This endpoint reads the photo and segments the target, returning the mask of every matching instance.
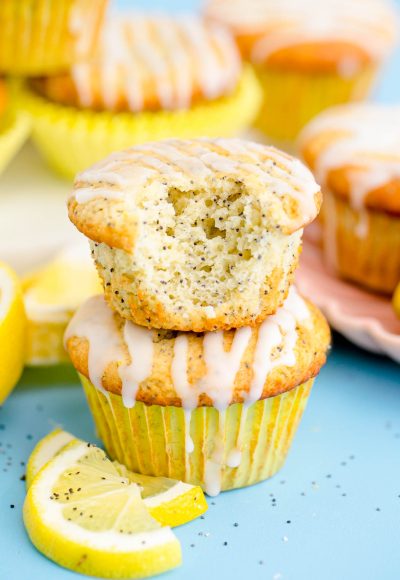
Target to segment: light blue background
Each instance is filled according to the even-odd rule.
[[[393,580],[400,577],[400,367],[388,360],[360,351],[336,335],[333,351],[317,382],[284,470],[271,480],[250,488],[227,493],[209,501],[209,510],[205,517],[175,530],[182,543],[184,562],[182,567],[163,576],[172,580],[230,579],[283,580]],[[25,484],[19,480],[25,469],[24,465],[35,443],[55,425],[61,425],[79,436],[93,440],[93,425],[80,387],[72,369],[65,367],[51,371],[39,370],[26,372],[18,388],[0,411],[0,580],[73,580],[79,576],[55,565],[36,552],[25,535],[21,517]],[[400,53],[389,64],[377,95],[377,99],[392,102],[400,101]],[[190,8],[192,2],[159,2],[145,3],[160,8]],[[124,2],[130,7],[138,2]]]

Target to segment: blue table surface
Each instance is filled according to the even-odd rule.
[[[251,488],[226,493],[208,501],[209,510],[204,517],[175,530],[182,544],[184,562],[182,567],[163,576],[172,580],[214,578],[278,580],[392,580],[400,576],[400,367],[389,360],[359,350],[339,336],[335,336],[334,346],[328,362],[318,379],[285,466],[274,478]],[[30,453],[36,442],[57,424],[83,438],[95,441],[92,421],[74,371],[68,366],[51,369],[27,369],[18,387],[0,411],[0,580],[66,580],[81,577],[57,566],[39,554],[31,545],[24,531],[21,515],[25,492],[22,476]],[[400,102],[400,51],[389,63],[375,98],[387,102]],[[196,3],[191,1],[125,2],[124,7],[148,6],[164,9],[189,9]]]

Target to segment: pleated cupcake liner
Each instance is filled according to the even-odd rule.
[[[0,73],[28,76],[35,76],[54,73],[66,69],[78,59],[86,57],[90,54],[97,38],[102,16],[109,0],[0,0]]]
[[[351,207],[350,203],[339,198],[330,192],[324,192],[323,214],[324,218],[323,227],[324,253],[328,266],[335,269],[341,276],[371,290],[391,295],[394,291],[400,279],[400,218],[386,213],[367,209],[357,210]]]
[[[29,136],[31,126],[29,116],[21,112],[9,111],[0,122],[0,175],[17,153]]]
[[[50,366],[69,362],[69,358],[64,348],[63,337],[67,326],[67,322],[40,322],[28,320],[26,334],[25,364],[28,366]]]
[[[171,138],[186,138],[204,136],[232,136],[241,132],[252,123],[257,113],[261,100],[260,87],[253,71],[248,67],[244,71],[238,87],[232,95],[197,105],[186,111],[165,111],[134,113],[125,113],[97,112],[59,105],[49,101],[28,90],[23,95],[20,100],[20,105],[31,114],[33,122],[33,140],[52,168],[66,178],[73,178],[75,174],[103,158],[112,152],[130,147],[143,142]]]
[[[110,457],[124,464],[133,471],[148,475],[168,477],[200,486],[213,496],[220,491],[252,485],[273,476],[283,465],[308,399],[314,380],[309,381],[286,393],[257,402],[247,407],[242,404],[233,404],[223,413],[212,407],[197,407],[188,416],[181,407],[148,405],[138,402],[130,409],[125,407],[121,396],[96,389],[86,377],[80,376],[98,433]],[[189,437],[194,446],[191,453],[188,442]]]
[[[302,128],[315,116],[328,107],[344,103],[362,100],[367,97],[372,87],[376,74],[375,66],[366,68],[350,78],[345,78],[335,74],[305,74],[283,71],[271,70],[266,67],[259,67],[257,71],[259,80],[263,91],[263,103],[255,123],[256,128],[260,130],[269,137],[282,143],[290,145],[295,139]]]

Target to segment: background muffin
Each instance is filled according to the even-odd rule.
[[[0,72],[15,75],[31,76],[45,74],[51,74],[64,70],[82,58],[86,58],[92,53],[99,34],[108,0],[1,0],[0,8]]]
[[[323,223],[325,254],[328,264],[343,276],[372,290],[392,294],[400,278],[400,107],[373,104],[341,106],[327,111],[315,119],[304,131],[300,139],[300,151],[322,186],[324,195],[323,212]]]
[[[66,334],[66,346],[74,366],[80,372],[97,428],[111,456],[138,472],[171,477],[202,485],[211,496],[222,490],[251,484],[271,476],[282,465],[309,394],[312,381],[324,363],[330,338],[328,326],[319,311],[300,297],[293,287],[282,308],[259,326],[225,332],[200,334],[150,330],[140,327],[113,314],[101,296],[92,298],[82,306],[71,322]]]
[[[34,139],[53,167],[69,177],[113,151],[149,140],[176,137],[232,135],[247,127],[254,119],[260,103],[260,90],[253,73],[249,68],[243,68],[239,52],[230,33],[218,24],[204,22],[196,16],[179,16],[130,14],[126,15],[114,15],[107,20],[96,56],[92,59],[74,65],[69,73],[38,79],[32,82],[25,103],[34,118]]]
[[[377,70],[394,45],[397,32],[397,18],[393,5],[385,0],[326,0],[319,2],[312,0],[210,0],[205,11],[208,17],[227,24],[233,32],[244,56],[254,64],[263,87],[264,100],[256,125],[268,135],[281,140],[292,140],[304,124],[323,109],[336,104],[362,99],[367,95]]]
[[[0,78],[0,173],[4,170],[23,144],[27,138],[30,130],[30,123],[27,115],[21,112],[17,112],[12,105],[12,97],[8,94],[10,92],[5,80]]]
[[[78,229],[91,239],[92,252],[104,285],[107,302],[122,316],[147,327],[201,331],[229,328],[256,324],[275,311],[285,298],[297,264],[303,227],[317,216],[321,200],[320,191],[311,174],[299,161],[272,148],[238,139],[201,139],[185,141],[172,140],[142,145],[113,155],[82,173],[76,179],[75,190],[69,201],[69,216]]]

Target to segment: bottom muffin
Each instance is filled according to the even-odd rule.
[[[67,350],[75,367],[79,371],[98,432],[110,456],[138,472],[151,475],[171,477],[202,486],[209,495],[216,495],[221,491],[253,484],[272,476],[283,464],[309,395],[314,378],[325,362],[330,340],[329,328],[321,313],[311,304],[303,300],[292,287],[283,306],[257,327],[201,334],[150,330],[124,320],[110,310],[102,296],[91,298],[79,309],[68,327],[65,339]]]

